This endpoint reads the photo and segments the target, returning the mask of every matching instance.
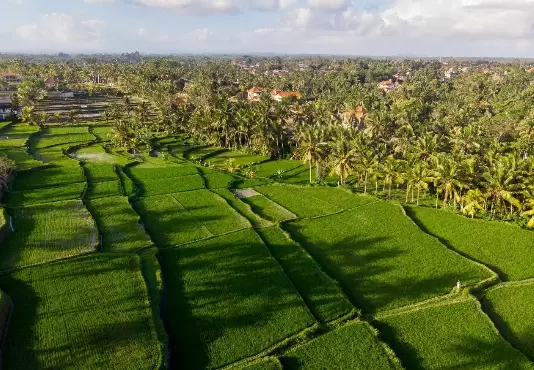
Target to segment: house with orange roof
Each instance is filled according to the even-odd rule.
[[[279,102],[286,98],[294,97],[298,99],[302,98],[302,94],[298,91],[288,91],[276,90],[276,89],[271,92],[271,98],[274,100]]]
[[[394,90],[395,89],[395,85],[392,79],[390,79],[388,80],[382,81],[377,84],[377,86],[385,92],[387,92],[386,93]]]
[[[259,100],[262,93],[263,93],[264,89],[254,87],[249,90],[248,91],[248,100],[253,101],[257,101]]]

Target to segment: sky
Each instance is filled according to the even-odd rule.
[[[534,57],[534,0],[0,0],[0,11],[3,15],[2,20],[0,52],[51,53],[117,53],[138,51],[142,53],[230,53],[325,54],[385,56]]]

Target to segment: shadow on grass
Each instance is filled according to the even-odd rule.
[[[36,338],[36,334],[34,330],[37,320],[37,306],[42,302],[29,284],[15,278],[11,275],[0,275],[0,288],[4,291],[11,297],[13,304],[12,311],[4,341],[1,349],[2,353],[1,366],[5,369],[38,369],[40,366],[35,349]],[[11,354],[20,354],[14,356]]]
[[[224,237],[201,243],[161,251],[160,259],[167,286],[166,297],[165,320],[169,330],[170,344],[172,350],[171,369],[201,369],[222,367],[238,360],[258,354],[290,336],[296,334],[315,322],[313,318],[287,277],[280,269],[275,260],[270,257],[265,246],[253,230],[232,234],[230,240]],[[247,235],[250,231],[255,239],[245,239],[241,242],[236,234]]]
[[[534,362],[534,325],[527,326],[526,328],[521,330],[521,334],[515,334],[512,329],[494,308],[493,304],[488,300],[483,298],[481,301],[481,305],[483,310],[492,321],[502,336],[516,348],[524,354],[530,361]],[[529,320],[527,317],[525,320]]]
[[[439,240],[443,244],[463,257],[481,264],[486,266],[496,273],[502,281],[509,281],[508,275],[504,272],[498,267],[479,260],[462,251],[457,249],[450,241],[439,236],[434,234],[428,230],[424,224],[416,215],[412,208],[404,206],[405,213],[420,229],[427,234]]]
[[[356,233],[337,242],[333,243],[329,240],[323,240],[311,242],[306,236],[303,227],[292,223],[286,223],[281,226],[323,267],[325,272],[340,283],[340,285],[355,307],[362,309],[366,313],[373,313],[389,305],[392,309],[391,302],[396,299],[402,299],[405,304],[415,303],[422,300],[449,293],[445,287],[453,288],[454,284],[457,280],[468,280],[470,274],[444,273],[426,278],[415,276],[416,265],[405,271],[408,276],[404,277],[400,269],[407,269],[407,266],[397,266],[395,259],[409,252],[398,247],[390,246],[384,243],[394,239],[383,237],[362,237]],[[399,270],[396,276],[390,275],[389,279],[383,277],[393,270]]]

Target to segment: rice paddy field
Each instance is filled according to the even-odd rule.
[[[534,369],[534,280],[534,233],[509,224],[469,219],[444,211],[387,202],[340,187],[308,187],[309,167],[295,160],[269,160],[265,157],[213,147],[198,146],[180,135],[154,140],[155,153],[129,153],[108,143],[111,126],[96,125],[41,128],[22,124],[0,126],[0,152],[16,161],[16,173],[2,199],[4,218],[0,248],[0,333],[6,334],[0,344],[2,369],[244,369],[248,370],[391,369]],[[239,172],[225,172],[230,158],[240,167],[253,166],[257,178],[246,178]]]

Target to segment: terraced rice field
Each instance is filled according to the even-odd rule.
[[[166,361],[163,346],[158,340],[145,286],[140,270],[139,257],[134,255],[109,258],[102,255],[94,255],[0,275],[0,289],[10,292],[11,298],[16,304],[3,347],[3,366],[8,369],[67,368],[158,368]]]
[[[367,312],[390,309],[414,303],[451,292],[459,279],[466,286],[476,284],[493,276],[490,271],[448,250],[437,240],[421,231],[403,214],[400,206],[385,202],[377,202],[335,215],[319,218],[292,222],[284,225],[295,240],[301,242],[315,259],[324,266],[325,270],[339,281],[353,303]]]
[[[424,230],[442,240],[445,244],[471,258],[481,262],[489,266],[505,280],[520,280],[534,277],[534,256],[531,252],[534,244],[534,233],[509,224],[466,218],[450,213],[423,207],[407,208],[408,213]]]
[[[299,347],[286,353],[282,359],[284,369],[314,370],[325,369],[341,369],[368,370],[375,369],[379,370],[396,369],[402,369],[399,363],[384,344],[380,343],[375,330],[366,322],[355,322],[330,332]]]
[[[204,241],[162,251],[161,263],[168,286],[168,299],[164,314],[177,367],[191,369],[217,368],[265,351],[283,340],[300,332],[313,325],[315,321],[297,292],[271,256],[259,237],[251,229]]]
[[[140,153],[133,155],[106,142],[110,126],[36,128],[18,124],[5,126],[0,133],[0,151],[14,159],[19,167],[11,188],[5,195],[0,234],[6,237],[0,246],[0,333],[7,306],[13,309],[2,351],[4,369],[120,368],[131,369],[243,369],[250,370],[315,369],[534,369],[533,322],[531,318],[534,307],[532,232],[501,223],[472,220],[432,209],[409,207],[383,201],[342,188],[295,186],[286,183],[307,183],[308,167],[294,160],[268,161],[262,157],[210,147],[198,147],[178,136],[155,140],[156,156]],[[241,166],[263,161],[255,167],[257,178],[249,179],[222,171],[231,157]],[[210,161],[218,170],[194,164],[187,159]]]
[[[502,285],[488,291],[483,298],[482,303],[485,310],[489,314],[505,337],[526,355],[532,360],[534,357],[534,318],[532,314],[534,307],[534,282],[530,281],[523,283]]]
[[[466,298],[453,301],[446,301],[438,305],[434,305],[378,318],[379,322],[377,326],[382,333],[382,337],[387,341],[406,367],[428,369],[507,369],[534,369],[534,364],[502,338],[493,324],[481,310],[477,301],[471,298]]]
[[[66,201],[26,206],[8,210],[13,218],[14,234],[0,247],[0,270],[23,266],[38,264],[94,251],[98,244],[98,231],[91,216],[81,201],[77,200]]]

